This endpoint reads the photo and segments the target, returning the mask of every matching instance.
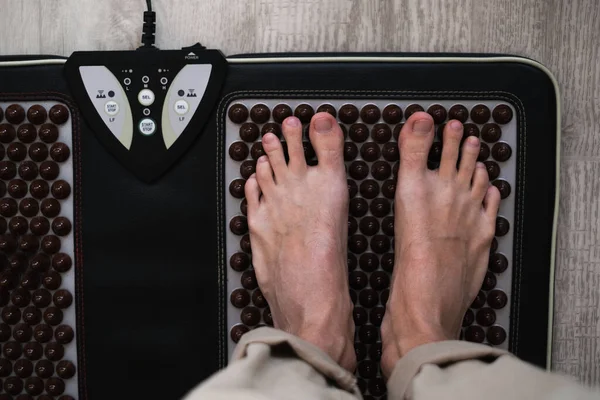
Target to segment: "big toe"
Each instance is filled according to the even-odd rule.
[[[434,139],[434,122],[432,118],[428,113],[422,112],[417,112],[408,119],[402,129],[399,138],[400,164],[400,169],[402,173],[424,173],[427,169],[427,158]]]
[[[311,121],[309,135],[312,145],[317,155],[319,166],[324,166],[330,168],[338,168],[343,170],[343,147],[344,137],[340,127],[334,117],[327,113],[322,112],[316,114]]]

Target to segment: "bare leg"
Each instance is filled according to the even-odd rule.
[[[443,137],[444,146],[439,170],[431,171],[427,169],[427,158],[434,136],[432,117],[422,111],[410,117],[400,134],[399,143],[401,162],[395,201],[395,266],[387,309],[382,325],[382,339],[383,343],[382,368],[385,375],[389,376],[396,362],[411,349],[422,344],[445,340],[458,339],[463,315],[477,294],[485,275],[491,241],[494,235],[495,221],[501,195],[494,186],[490,186],[485,166],[476,162],[479,151],[479,139],[470,136],[462,145],[462,156],[457,170],[457,165],[463,129],[459,121],[450,121],[446,126]]]
[[[246,182],[246,195],[248,202],[248,218],[252,247],[253,264],[260,287],[270,305],[275,327],[293,334],[318,346],[346,369],[354,370],[356,362],[353,344],[354,328],[351,315],[352,305],[349,295],[347,276],[347,220],[348,196],[343,157],[343,133],[333,117],[325,113],[319,113],[312,118],[310,129],[310,140],[317,154],[318,166],[308,167],[305,161],[302,143],[302,127],[298,119],[291,117],[284,121],[282,129],[288,146],[289,162],[286,166],[282,144],[274,134],[268,134],[263,137],[263,146],[267,155],[258,160],[255,174]]]

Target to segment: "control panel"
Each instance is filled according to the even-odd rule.
[[[88,52],[74,53],[66,63],[65,73],[83,115],[102,143],[127,167],[142,180],[149,182],[158,178],[183,154],[201,131],[218,100],[226,72],[226,60],[219,51],[192,47],[173,51],[152,50],[124,52]]]

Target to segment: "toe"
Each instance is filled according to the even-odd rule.
[[[469,136],[465,141],[462,147],[462,153],[457,177],[458,181],[463,183],[467,186],[471,184],[480,149],[480,143],[478,138],[474,136]]]
[[[283,134],[286,140],[289,158],[289,162],[288,165],[291,170],[298,172],[306,169],[307,165],[305,160],[304,151],[302,140],[302,126],[300,120],[295,117],[288,117],[283,123],[282,128]]]
[[[440,176],[444,178],[450,179],[455,177],[457,172],[457,163],[459,155],[459,150],[460,144],[463,134],[463,125],[458,121],[454,120],[446,124],[443,134],[443,147],[439,171]]]
[[[310,126],[309,138],[317,155],[319,167],[323,166],[328,168],[332,167],[344,169],[343,158],[343,146],[344,138],[340,127],[334,117],[327,113],[322,112],[316,114],[312,119]]]
[[[400,164],[400,173],[424,173],[427,169],[427,159],[434,137],[434,125],[432,117],[428,114],[424,112],[417,112],[408,119],[401,130],[399,138]]]
[[[482,202],[487,192],[489,185],[489,178],[486,167],[483,163],[479,162],[476,165],[475,170],[472,176],[472,192],[473,196],[479,203]]]
[[[274,173],[276,179],[282,179],[287,171],[287,166],[282,145],[279,139],[272,133],[268,133],[263,136],[262,140],[263,148],[269,159],[269,162]]]
[[[258,206],[259,204],[260,194],[261,194],[260,187],[257,181],[256,174],[252,174],[246,182],[245,187],[245,196],[247,200],[248,206],[248,211],[251,215]]]
[[[268,194],[273,189],[275,184],[273,176],[273,171],[270,162],[269,158],[266,156],[262,156],[257,160],[256,173],[256,179],[260,189],[263,194]]]
[[[493,185],[488,187],[483,203],[486,213],[490,219],[495,222],[499,207],[501,198],[499,190]]]

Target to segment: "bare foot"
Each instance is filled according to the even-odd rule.
[[[296,117],[285,119],[282,128],[289,154],[289,162],[287,166],[280,140],[271,133],[265,135],[262,140],[266,154],[257,161],[256,174],[249,178],[245,186],[253,263],[259,285],[270,306],[275,327],[298,336],[320,347],[345,368],[353,372],[356,362],[353,344],[354,326],[351,315],[352,305],[349,295],[347,275],[347,223],[348,195],[343,156],[343,134],[335,119],[326,113],[318,113],[311,119],[310,140],[317,154],[318,166],[310,167],[306,165],[302,142],[302,125]]]
[[[457,165],[463,129],[459,121],[449,121],[443,133],[443,151],[439,170],[431,171],[427,169],[427,157],[434,138],[433,121],[427,113],[419,112],[410,117],[401,131],[399,145],[401,162],[395,200],[395,267],[392,279],[391,291],[382,327],[383,354],[382,369],[386,376],[390,375],[397,360],[414,347],[431,342],[458,339],[463,316],[477,294],[486,273],[491,242],[494,236],[495,222],[501,195],[494,186],[490,186],[485,166],[476,162],[479,151],[479,139],[469,136],[462,146],[462,154],[458,170]]]

